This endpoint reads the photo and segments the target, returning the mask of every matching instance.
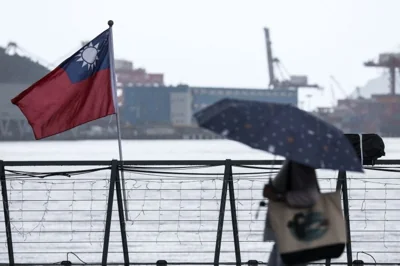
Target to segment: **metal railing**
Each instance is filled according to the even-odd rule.
[[[276,174],[282,161],[233,161],[229,160],[215,161],[118,161],[0,161],[0,176],[3,208],[0,219],[4,227],[0,229],[1,254],[0,265],[55,265],[72,261],[76,264],[97,265],[205,265],[257,265],[266,264],[272,243],[262,241],[266,209],[259,208],[263,185]],[[322,191],[342,190],[343,205],[348,235],[346,250],[342,257],[331,261],[324,261],[319,264],[352,264],[355,259],[366,259],[365,266],[369,263],[384,265],[395,264],[400,257],[396,254],[400,247],[400,226],[396,226],[400,220],[395,203],[400,200],[397,179],[398,168],[390,165],[400,165],[399,160],[381,160],[372,168],[366,166],[366,171],[386,176],[356,176],[340,172],[338,176],[333,171],[319,174],[319,180]],[[125,185],[127,189],[128,218],[125,216],[120,177],[121,169],[125,174]]]

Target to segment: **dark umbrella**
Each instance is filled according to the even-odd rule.
[[[200,126],[231,139],[248,145],[253,148],[263,150],[312,167],[316,169],[321,168],[337,170],[345,170],[359,172],[364,172],[361,163],[349,141],[339,129],[316,117],[291,105],[234,99],[224,99],[198,112],[194,115]]]

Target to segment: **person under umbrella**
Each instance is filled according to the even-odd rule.
[[[362,163],[356,153],[353,146],[341,130],[317,117],[294,106],[286,104],[225,98],[197,112],[194,116],[199,126],[223,136],[228,139],[243,143],[253,148],[269,152],[275,155],[283,156],[287,160],[279,173],[264,189],[264,196],[270,200],[283,201],[293,207],[308,207],[314,205],[318,200],[320,193],[316,176],[315,169],[326,169],[343,171],[364,172]],[[284,265],[279,255],[278,248],[275,244],[270,257],[270,265],[277,266]],[[264,240],[276,240],[270,226],[267,215],[266,228]]]
[[[264,186],[263,195],[267,200],[284,202],[289,206],[297,208],[304,208],[313,206],[318,200],[320,195],[320,191],[318,183],[315,169],[311,167],[289,160],[286,160],[283,165],[279,173]],[[268,266],[283,266],[285,265],[281,259],[277,245],[274,243],[268,262]],[[266,223],[264,233],[264,241],[276,241],[275,237],[269,222],[269,212],[267,212]]]
[[[317,117],[298,108],[287,104],[231,99],[227,98],[219,101],[197,112],[194,116],[199,126],[223,136],[228,139],[240,142],[253,148],[265,151],[317,169],[327,169],[344,171],[363,172],[363,168],[353,146],[341,130]]]

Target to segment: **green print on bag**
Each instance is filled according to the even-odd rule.
[[[311,211],[306,213],[300,212],[295,214],[292,220],[288,222],[288,227],[293,235],[297,240],[307,242],[315,240],[320,238],[327,232],[329,224],[328,220],[324,217],[322,213],[318,212],[313,212]]]

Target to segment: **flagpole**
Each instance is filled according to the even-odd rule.
[[[119,156],[121,164],[121,166],[123,165],[122,144],[121,129],[120,122],[119,109],[117,91],[116,79],[115,74],[114,57],[113,36],[112,27],[114,23],[112,20],[108,20],[108,25],[110,29],[110,44],[109,42],[110,50],[110,60],[111,76],[112,88],[114,99],[114,104],[116,109],[115,112],[117,126],[118,142],[119,152]],[[121,170],[121,179],[124,201],[125,218],[127,222],[129,219],[128,212],[129,214],[127,197],[125,183],[124,172],[122,168]]]

